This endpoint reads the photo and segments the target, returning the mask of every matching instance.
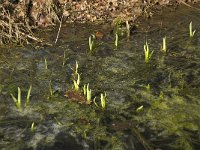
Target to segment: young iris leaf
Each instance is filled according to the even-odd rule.
[[[91,54],[94,48],[94,41],[96,37],[94,37],[96,36],[92,34],[89,38],[89,51]]]
[[[12,93],[11,96],[12,98],[15,103],[15,104],[18,109],[22,109],[21,100],[21,90],[18,86],[18,98],[14,97],[14,96]],[[30,97],[30,93],[31,93],[32,86],[30,85],[27,95],[25,105],[24,103],[24,107],[28,106]]]
[[[163,39],[163,44],[161,50],[162,52],[166,53],[167,51],[166,39],[166,35]]]
[[[149,83],[146,87],[147,92],[150,92],[151,90],[150,84]]]
[[[29,105],[29,101],[32,88],[32,85],[30,85],[27,95],[25,105],[25,107]]]
[[[106,105],[106,93],[103,95],[101,92],[101,103],[102,109],[105,109]]]
[[[47,71],[48,67],[48,66],[46,58],[45,59],[45,68]]]
[[[139,107],[135,110],[138,112],[143,110],[143,105]]]
[[[119,39],[117,31],[115,34],[115,43],[116,49],[118,47]]]
[[[18,99],[15,98],[13,94],[11,94],[11,96],[13,100],[14,101],[17,108],[19,109],[23,108],[21,106],[21,90],[18,86]]]
[[[35,130],[35,125],[34,121],[31,125],[31,132],[34,132]]]
[[[51,79],[49,83],[49,87],[50,97],[54,96],[53,95],[53,87]]]
[[[83,87],[83,92],[85,97],[87,93],[87,88],[85,84]]]
[[[127,34],[127,38],[131,37],[130,36],[130,26],[128,21],[126,21],[126,26]]]
[[[74,87],[75,91],[79,91],[80,78],[80,74],[77,73],[77,80],[75,80],[77,81],[73,80],[74,84]]]
[[[62,66],[64,67],[66,59],[66,52],[64,50],[63,57],[63,61]]]
[[[154,51],[150,52],[148,43],[146,42],[144,46],[145,60],[146,64],[147,62],[148,64],[152,56],[153,52]]]
[[[78,62],[76,61],[75,74],[78,74]]]
[[[191,39],[194,35],[196,31],[195,29],[193,32],[192,26],[192,22],[190,22],[189,27],[189,35]]]
[[[91,89],[89,89],[89,84],[88,82],[87,89],[87,103],[90,104],[91,102]]]
[[[96,102],[96,96],[93,100],[94,103],[97,108],[99,107],[97,103]]]

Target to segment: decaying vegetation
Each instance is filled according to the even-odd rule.
[[[14,43],[22,45],[26,44],[30,42],[40,42],[42,41],[38,38],[34,36],[33,31],[35,29],[38,27],[45,27],[49,25],[51,25],[56,21],[58,20],[56,13],[56,10],[54,10],[54,4],[52,0],[44,1],[35,0],[17,1],[18,0],[14,1],[11,2],[7,0],[4,1],[0,3],[0,42],[1,44],[5,44]]]
[[[39,41],[39,39],[35,37],[34,36],[32,31],[27,21],[21,22],[22,21],[17,21],[15,17],[8,11],[1,7],[0,18],[0,31],[1,29],[0,36],[0,43],[3,44],[7,44],[11,43],[22,44],[29,43],[27,42],[31,40],[35,41]]]
[[[46,27],[50,25],[53,25],[60,21],[62,17],[64,17],[63,22],[82,22],[80,23],[89,22],[111,22],[116,18],[120,17],[124,22],[128,21],[133,22],[139,15],[144,14],[148,17],[153,14],[148,9],[156,5],[162,6],[163,5],[176,4],[188,2],[197,2],[197,0],[193,0],[189,1],[185,0],[177,0],[173,1],[167,0],[143,0],[145,1],[137,0],[75,0],[11,0],[13,1],[6,0],[2,0],[0,3],[0,43],[3,44],[15,43],[18,44],[24,44],[35,41],[42,41],[33,35],[33,29],[36,29],[38,27]]]

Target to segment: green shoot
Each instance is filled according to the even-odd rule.
[[[190,22],[189,27],[189,35],[191,39],[194,35],[196,31],[195,29],[193,32],[192,26],[192,22]]]
[[[146,87],[147,92],[150,92],[151,91],[151,87],[149,83]]]
[[[11,96],[13,100],[14,101],[17,108],[19,109],[23,108],[21,106],[21,90],[18,86],[18,99],[16,99],[13,95],[12,93]]]
[[[84,132],[84,138],[87,139],[87,134],[85,129]]]
[[[91,89],[89,89],[89,82],[87,85],[87,97],[86,95],[87,103],[90,104],[91,102],[91,96],[92,98],[91,93]]]
[[[80,78],[80,74],[78,73],[77,72],[78,77],[77,75],[77,81],[73,80],[74,84],[74,87],[75,91],[79,91]]]
[[[31,125],[31,132],[34,132],[35,130],[35,125],[34,121]]]
[[[32,88],[32,85],[30,85],[27,95],[25,105],[26,108],[29,104],[29,101]]]
[[[78,74],[78,66],[79,68],[78,63],[76,60],[75,72],[75,74]]]
[[[93,100],[94,103],[97,108],[99,107],[97,103],[96,102],[96,96]]]
[[[55,116],[54,118],[55,120],[58,125],[62,126],[63,125]]]
[[[85,97],[87,93],[87,88],[85,84],[83,87],[83,92]]]
[[[150,54],[149,46],[147,42],[146,42],[144,46],[145,60],[146,63],[150,63],[149,62],[152,56],[153,52],[153,50]]]
[[[65,63],[66,59],[65,61],[66,57],[66,52],[64,50],[63,57],[63,61],[62,65],[64,68]]]
[[[101,103],[102,109],[105,109],[106,105],[106,93],[103,95],[101,92]]]
[[[135,110],[138,112],[142,111],[143,109],[143,105],[139,107]]]
[[[130,36],[130,26],[128,21],[126,21],[126,26],[127,34],[127,38],[131,37]]]
[[[45,59],[45,68],[47,71],[48,67],[48,66],[46,58]]]
[[[163,44],[161,50],[162,52],[166,53],[167,51],[166,39],[166,35],[163,39]]]
[[[118,32],[116,32],[115,35],[115,46],[117,49],[119,41]]]
[[[94,41],[96,37],[94,37],[96,36],[92,34],[89,38],[89,51],[91,54],[94,48]]]
[[[50,97],[54,96],[53,95],[53,87],[51,79],[49,83],[49,87]]]
[[[162,99],[164,98],[164,93],[161,91],[159,95],[159,98]]]
[[[21,100],[21,90],[18,86],[18,98],[14,97],[14,96],[12,93],[11,96],[12,98],[15,103],[15,104],[18,109],[22,109]],[[32,88],[31,84],[30,86],[27,94],[25,105],[24,103],[24,107],[27,107],[29,104],[30,97]]]

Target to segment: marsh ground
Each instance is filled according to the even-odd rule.
[[[58,42],[52,46],[34,47],[30,46],[24,47],[17,46],[13,48],[1,47],[0,62],[0,135],[1,139],[0,144],[0,149],[43,149],[47,150],[52,149],[111,149],[115,150],[138,149],[160,149],[165,150],[172,149],[199,150],[200,138],[199,130],[200,126],[199,105],[200,91],[199,87],[200,83],[200,33],[199,22],[200,14],[198,10],[185,6],[181,6],[176,9],[172,9],[168,7],[159,11],[160,13],[156,15],[151,19],[143,18],[139,18],[129,38],[124,34],[119,34],[119,41],[117,49],[114,44],[115,38],[115,34],[109,24],[101,24],[97,25],[85,24],[68,24],[62,26]],[[96,98],[96,102],[99,107],[94,104],[88,105],[74,102],[74,97],[65,97],[65,92],[73,89],[73,77],[76,61],[79,63],[78,71],[81,77],[81,81],[80,86],[89,83],[92,90],[92,98]],[[30,84],[32,88],[29,106],[21,110],[17,109],[10,94],[12,94],[17,97],[18,91],[17,87],[20,87],[22,92],[22,105],[23,107]],[[44,38],[49,43],[53,43],[56,38],[57,30],[53,29],[46,30],[42,29],[38,31],[37,35]],[[104,36],[97,39],[93,53],[89,54],[88,38],[92,33],[95,34],[100,31]],[[154,52],[149,63],[144,63],[144,52],[143,47],[146,40],[149,44],[150,50]],[[100,94],[107,92],[106,109],[102,111],[100,99]],[[162,40],[166,35],[167,41],[167,54],[161,53]],[[189,24],[191,21],[196,32],[193,38],[189,38]],[[52,88],[53,95],[49,94]],[[34,127],[31,127],[34,121]]]

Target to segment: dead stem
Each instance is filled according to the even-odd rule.
[[[64,15],[64,10],[66,6],[66,2],[63,9],[63,11],[62,16],[60,21],[60,25],[58,30],[57,35],[55,42],[55,44],[56,44],[59,36],[62,24]]]

